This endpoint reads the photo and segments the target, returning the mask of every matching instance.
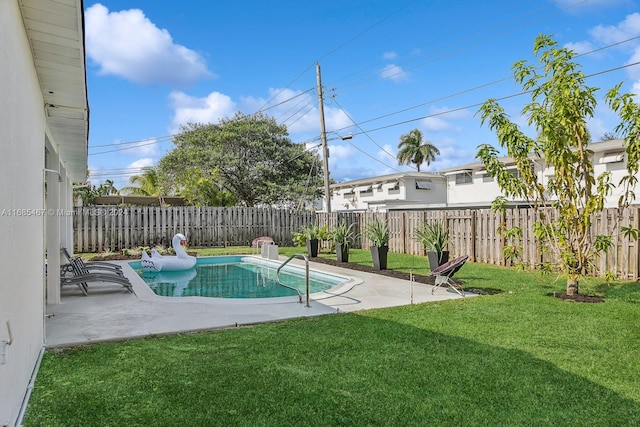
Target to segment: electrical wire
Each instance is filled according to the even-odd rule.
[[[514,76],[508,76],[503,78],[476,86],[460,91],[434,99],[415,105],[396,111],[379,116],[359,122],[360,125],[379,120],[399,114],[428,105],[469,93],[495,85],[503,82],[512,80]],[[640,39],[640,36],[636,36],[628,39],[605,46],[574,56],[577,57],[582,57],[632,41]],[[337,130],[337,132],[343,131],[352,127],[351,125]],[[615,69],[606,70],[600,73],[604,73],[617,70],[620,68],[613,68]],[[634,65],[635,64],[628,64],[622,67]],[[459,109],[451,111],[459,111]],[[542,67],[538,67],[539,70]],[[427,118],[432,116],[426,116]]]
[[[354,125],[356,127],[371,141],[386,154],[392,158],[398,160],[396,155],[389,152],[369,135],[368,133],[362,129],[358,123],[356,123],[346,110],[339,104],[335,98],[333,100],[340,109],[351,121]],[[395,171],[400,173],[400,171],[392,167],[386,166]]]
[[[318,59],[308,66],[283,88],[282,88],[265,103],[261,108],[257,110],[255,114],[264,111],[269,103],[278,97],[283,91],[287,89],[308,71],[315,66],[316,63],[325,58],[333,54],[362,36],[379,25],[417,1],[418,0],[411,0],[393,12],[345,41],[318,58]]]
[[[378,73],[371,77],[361,79],[364,83],[347,92],[344,92],[344,88],[354,86],[358,81],[353,82],[342,87],[344,93],[356,91],[376,83],[397,77],[406,72],[454,55],[460,53],[483,43],[488,40],[494,39],[501,35],[494,36],[469,45],[464,46],[456,51],[449,51],[445,54],[441,56],[395,73],[382,76]],[[517,16],[491,28],[482,30],[464,38],[457,42],[450,43],[439,48],[433,51],[449,49],[447,48],[468,39],[473,39],[478,37],[483,34],[491,32],[494,29],[498,29],[507,25],[513,21],[525,18],[532,14],[546,9],[553,6],[550,2],[548,5]],[[536,21],[531,21],[526,25],[531,25],[542,20],[590,1],[591,0],[581,0],[564,8],[548,14]],[[430,54],[425,53],[414,59],[406,61],[405,63],[411,63]],[[524,26],[521,25],[516,28],[502,33],[502,35],[507,34],[515,29],[519,29]],[[442,36],[435,41],[447,38],[450,36]],[[407,56],[412,52],[410,51],[401,56]],[[454,33],[461,32],[462,28]],[[432,45],[432,42],[427,43]]]
[[[366,132],[373,132],[401,125],[429,118],[435,117],[469,109],[479,107],[485,103],[483,101],[478,103],[470,104],[465,106],[452,109],[435,113],[406,120],[368,130]],[[627,68],[638,65],[640,65],[640,61],[636,62],[590,74],[584,77],[588,78]],[[521,96],[532,92],[530,91],[524,91],[519,93],[493,98],[495,101],[500,101]],[[358,133],[354,133],[354,137],[356,135],[364,134],[364,131]],[[350,126],[338,130],[338,131],[350,128],[352,127]]]

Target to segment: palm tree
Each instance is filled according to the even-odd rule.
[[[159,179],[158,168],[153,166],[152,166],[142,168],[143,172],[141,175],[135,175],[130,177],[129,181],[132,186],[125,187],[120,190],[123,193],[129,195],[144,196],[163,197],[163,191]]]
[[[113,180],[106,179],[104,183],[100,184],[96,191],[98,196],[114,195],[118,195],[119,194],[119,190],[115,187],[114,182]]]
[[[430,142],[424,140],[422,132],[416,128],[405,134],[400,137],[400,141],[398,145],[399,151],[397,157],[400,165],[407,164],[405,165],[415,164],[419,173],[420,171],[420,167],[422,163],[426,162],[427,166],[433,161],[435,160],[436,155],[440,155],[440,152],[438,148]]]

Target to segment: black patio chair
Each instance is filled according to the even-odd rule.
[[[60,266],[68,271],[68,272],[72,272],[72,266],[71,264],[73,260],[77,260],[77,262],[81,263],[83,268],[85,268],[90,271],[103,272],[108,272],[115,273],[119,275],[123,276],[122,267],[121,265],[113,263],[101,261],[93,261],[86,263],[81,257],[77,256],[71,256],[67,248],[63,247],[62,246],[61,250],[67,259],[68,263]]]
[[[126,278],[122,272],[96,271],[92,271],[85,267],[81,259],[73,257],[69,263],[70,267],[61,268],[61,272],[60,283],[61,287],[65,285],[77,285],[86,296],[88,293],[88,282],[107,282],[120,284],[133,294],[133,287],[128,278]]]
[[[449,286],[464,298],[465,294],[458,289],[459,286],[452,279],[453,275],[462,267],[469,257],[467,254],[453,259],[445,263],[431,271],[430,276],[435,276],[435,285],[431,291],[433,295],[436,289],[444,285]]]

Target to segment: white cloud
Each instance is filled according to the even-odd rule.
[[[131,163],[127,166],[127,168],[132,169],[137,168],[141,169],[147,167],[156,165],[155,164],[155,160],[151,158],[142,158],[140,159],[135,161]]]
[[[599,25],[593,28],[589,32],[589,34],[598,41],[605,44],[612,44],[637,36],[638,32],[640,32],[640,13],[634,13],[629,15],[621,22],[617,25],[613,25],[607,26]]]
[[[427,171],[436,171],[447,168],[469,163],[475,161],[474,156],[475,154],[460,146],[456,140],[452,138],[442,138],[433,143],[439,148],[440,154],[429,166],[423,165],[420,169]]]
[[[174,111],[174,116],[169,130],[171,134],[179,133],[181,125],[185,125],[189,122],[198,123],[218,123],[220,119],[232,117],[236,111],[236,103],[228,96],[218,92],[213,92],[203,98],[193,97],[179,91],[174,91],[169,95]]]
[[[353,123],[342,109],[330,107],[325,106],[324,110],[325,116],[325,126],[328,132],[334,129],[339,129],[346,128],[353,125]],[[319,115],[318,117],[318,123],[319,121]]]
[[[167,29],[160,29],[146,17],[141,9],[131,9],[118,12],[111,12],[101,4],[97,3],[85,11],[86,33],[86,48],[88,57],[99,66],[101,74],[116,75],[137,83],[154,84],[160,83],[179,87],[192,84],[201,79],[213,77],[204,60],[198,53],[174,42]]]
[[[626,69],[630,77],[637,80],[640,79],[640,68],[636,66],[632,66]],[[640,61],[640,47],[636,47],[631,57],[627,60],[626,64],[632,64],[636,63]]]
[[[389,51],[391,52],[384,52],[382,56],[384,60],[389,60],[393,59],[397,57],[397,53],[393,51]]]
[[[389,79],[396,82],[403,81],[408,79],[408,75],[400,66],[393,64],[389,64],[383,68],[380,72],[380,76],[384,79]]]
[[[383,163],[388,164],[393,166],[397,165],[397,147],[394,147],[388,144],[383,144],[382,149],[377,152],[377,156]]]
[[[348,163],[356,155],[356,151],[353,147],[349,146],[341,145],[329,145],[329,166],[331,171],[337,168],[337,165],[344,162]]]
[[[125,149],[120,152],[127,155],[141,157],[139,156],[153,157],[159,155],[158,141],[154,138],[142,140],[136,142],[132,144],[120,145],[123,143],[119,140],[113,141],[114,148],[121,149]]]
[[[627,17],[616,25],[599,25],[589,30],[589,34],[598,45],[609,45],[618,43],[635,38],[640,31],[640,13],[635,13],[625,16]],[[630,55],[629,59],[626,62],[627,65],[640,61],[640,47],[636,41],[631,43],[622,43],[615,48]],[[640,69],[637,67],[629,67],[626,71],[631,78],[635,80],[640,80]],[[582,49],[591,48],[591,43],[585,40],[584,42],[572,43],[565,46],[576,46],[580,49],[574,49],[580,54]],[[633,82],[633,93],[637,93],[640,86],[640,81]]]
[[[455,126],[451,123],[452,121],[471,118],[473,116],[467,109],[457,110],[445,106],[443,107],[434,107],[430,108],[429,112],[431,116],[426,118],[421,121],[421,124],[425,130],[434,132],[453,131],[458,131],[461,129]]]
[[[270,88],[269,93],[269,100],[257,97],[241,97],[237,104],[230,96],[215,91],[204,97],[194,97],[180,91],[174,91],[169,95],[174,111],[174,115],[169,130],[170,134],[180,133],[180,126],[189,122],[202,123],[218,123],[220,119],[232,117],[237,111],[242,111],[248,114],[262,110],[266,114],[274,118],[277,122],[286,126],[290,134],[313,133],[320,134],[320,122],[316,99],[311,94],[289,89],[280,89]],[[339,108],[325,106],[324,110],[326,131],[330,133],[337,129],[345,129],[353,124],[344,111]]]
[[[594,48],[593,44],[587,41],[582,41],[584,42],[566,43],[564,46],[564,48],[575,51],[578,54],[583,54],[591,51],[595,49]]]
[[[422,126],[425,130],[434,132],[447,131],[455,129],[456,128],[445,120],[439,117],[427,117],[421,121]]]

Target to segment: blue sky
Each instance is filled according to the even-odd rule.
[[[140,167],[154,165],[172,146],[170,138],[186,122],[215,122],[241,111],[246,114],[262,111],[288,127],[291,141],[307,143],[310,148],[319,144],[320,129],[316,85],[316,62],[320,63],[325,94],[325,119],[330,152],[329,163],[332,178],[341,181],[412,170],[395,159],[400,136],[417,127],[442,152],[435,162],[421,170],[435,171],[475,161],[476,146],[485,143],[495,144],[495,136],[479,122],[478,105],[490,98],[500,98],[518,94],[522,89],[512,81],[511,66],[520,59],[533,60],[532,47],[537,34],[551,34],[558,43],[585,54],[578,58],[586,75],[602,73],[588,79],[588,84],[603,89],[597,93],[600,101],[607,90],[623,80],[625,92],[640,93],[640,66],[627,66],[640,60],[640,24],[640,0],[452,0],[448,1],[326,0],[321,2],[248,0],[243,2],[191,1],[85,0],[87,72],[90,109],[89,163],[91,183],[98,184],[111,178],[119,189],[127,184],[129,176],[140,173]],[[602,102],[589,126],[594,141],[616,126],[616,118]],[[525,124],[518,113],[531,98],[516,95],[501,102],[514,121]],[[339,137],[349,134],[354,138],[344,141]]]

